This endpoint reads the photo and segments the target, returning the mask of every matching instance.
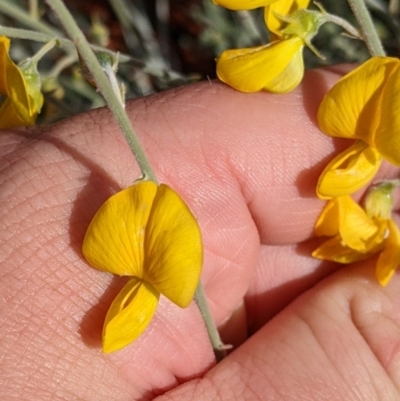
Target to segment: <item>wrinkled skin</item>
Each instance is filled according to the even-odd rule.
[[[341,72],[310,71],[301,87],[289,95],[242,94],[214,81],[194,85],[130,102],[127,109],[159,179],[179,191],[197,217],[204,234],[205,261],[202,278],[213,315],[222,329],[225,341],[234,345],[234,351],[216,367],[201,319],[194,303],[182,310],[162,298],[156,316],[142,338],[118,353],[103,355],[100,348],[101,329],[107,308],[126,280],[90,268],[82,258],[80,246],[87,225],[100,204],[113,193],[131,184],[140,174],[124,138],[107,109],[93,111],[46,128],[5,132],[0,136],[0,323],[0,384],[3,400],[153,400],[162,401],[195,400],[347,400],[398,400],[400,396],[400,281],[397,274],[385,289],[374,280],[374,259],[348,268],[315,260],[309,256],[320,240],[313,237],[313,225],[325,202],[315,199],[315,185],[323,166],[349,143],[322,136],[315,124],[316,109],[323,95],[338,78]],[[379,177],[395,177],[396,171],[384,163]]]

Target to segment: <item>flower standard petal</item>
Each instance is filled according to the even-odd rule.
[[[386,160],[397,166],[400,166],[400,95],[400,60],[396,59],[395,68],[394,67],[392,73],[388,79],[382,97],[380,109],[381,116],[379,124],[376,130],[375,134],[371,140],[371,146],[375,146]]]
[[[282,93],[290,91],[299,84],[304,74],[304,67],[302,53],[304,42],[301,38],[294,37],[289,39],[271,43],[267,45],[249,48],[228,50],[222,53],[217,62],[217,74],[220,80],[226,83],[236,89],[245,92],[256,92],[264,89],[269,91]]]
[[[375,273],[376,277],[382,286],[386,285],[398,267],[400,263],[400,232],[398,226],[391,220],[387,220],[388,233],[388,237],[386,240],[384,249],[380,255],[376,267],[376,271]]]
[[[322,131],[329,136],[360,139],[370,144],[370,138],[375,131],[379,123],[380,117],[380,103],[383,90],[386,84],[386,81],[396,67],[398,62],[396,59],[380,57],[374,57],[369,60],[356,69],[342,78],[325,96],[320,105],[317,116],[319,125]]]
[[[83,242],[82,251],[89,264],[98,269],[120,275],[129,275],[141,278],[143,274],[144,248],[145,229],[158,187],[154,182],[144,181],[133,185],[119,192],[111,197],[102,205],[93,218],[88,228]]]
[[[107,313],[103,329],[103,351],[106,353],[114,352],[124,347],[132,342],[139,337],[149,324],[155,312],[158,302],[159,294],[151,285],[136,278],[132,278],[123,288],[114,300]]]
[[[299,9],[308,7],[310,0],[280,0],[275,2],[271,5],[265,8],[264,16],[265,22],[267,26],[270,31],[277,35],[281,34],[280,32],[283,27],[285,23],[279,16],[285,17],[289,15]]]
[[[350,194],[355,192],[367,184],[374,177],[380,166],[382,158],[379,152],[362,141],[358,141],[334,158],[324,169],[319,178],[316,191],[317,195],[320,199],[327,199]]]
[[[267,6],[279,0],[244,0],[213,0],[213,3],[220,6],[233,10],[248,10]]]
[[[185,307],[191,302],[199,281],[203,258],[203,254],[201,234],[197,221],[179,195],[168,186],[161,184],[158,189],[146,230],[144,280],[150,283],[161,293],[180,307]]]

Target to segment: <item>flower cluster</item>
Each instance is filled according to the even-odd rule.
[[[325,21],[324,15],[318,12],[306,10],[311,0],[264,0],[254,1],[232,0],[213,0],[217,4],[235,10],[247,10],[264,6],[264,21],[271,34],[272,42],[265,45],[247,48],[227,50],[222,53],[217,61],[217,75],[219,79],[236,89],[245,92],[254,92],[262,90],[278,93],[284,93],[293,90],[301,81],[304,74],[303,50],[306,45],[316,52],[311,44],[311,40]]]
[[[0,94],[6,97],[0,107],[0,129],[10,128],[20,126],[27,126],[35,124],[36,118],[43,104],[43,96],[40,90],[40,79],[36,69],[36,64],[32,63],[28,60],[20,66],[15,65],[9,55],[10,40],[6,37],[0,35]]]
[[[201,234],[196,220],[184,202],[176,192],[164,184],[158,185],[151,181],[142,181],[115,194],[102,205],[93,218],[87,230],[83,243],[82,251],[87,261],[97,269],[130,278],[112,303],[106,317],[103,330],[103,351],[107,353],[119,350],[135,340],[146,328],[154,315],[159,298],[161,294],[180,307],[187,307],[192,300],[199,281],[203,258]]]
[[[380,253],[376,267],[376,277],[382,285],[386,285],[400,262],[400,231],[391,217],[393,184],[386,182],[373,188],[367,196],[365,211],[349,196],[371,182],[384,159],[395,165],[400,165],[400,138],[396,131],[400,121],[398,111],[400,104],[399,90],[400,82],[400,60],[388,57],[374,57],[341,79],[325,96],[318,110],[318,123],[323,132],[330,136],[350,139],[354,142],[344,151],[333,159],[322,172],[317,185],[318,198],[330,200],[318,219],[315,230],[317,235],[331,237],[312,253],[316,258],[348,263],[367,258],[375,254]]]

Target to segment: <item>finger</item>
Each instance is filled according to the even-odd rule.
[[[201,400],[248,399],[345,400],[373,400],[378,399],[397,400],[400,395],[399,343],[400,333],[400,310],[398,306],[398,295],[400,288],[400,280],[398,275],[388,287],[382,288],[374,279],[374,263],[357,265],[336,273],[300,297],[221,363],[207,373],[205,377],[185,384],[157,399],[157,401]]]

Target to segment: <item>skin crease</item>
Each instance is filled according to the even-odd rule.
[[[218,82],[206,82],[131,101],[126,108],[159,179],[180,193],[197,217],[204,236],[204,264],[202,279],[214,318],[223,329],[225,342],[236,345],[232,353],[216,367],[201,318],[194,304],[182,310],[162,297],[154,319],[140,339],[120,352],[104,355],[100,348],[101,329],[108,306],[126,280],[91,268],[84,262],[80,249],[84,232],[96,210],[110,195],[132,183],[140,175],[133,157],[109,110],[99,109],[49,127],[3,132],[0,138],[0,386],[3,400],[148,400],[167,401],[190,400],[361,400],[398,400],[400,396],[400,309],[398,300],[400,281],[397,274],[385,289],[374,280],[374,259],[347,268],[311,259],[310,253],[320,241],[313,236],[313,224],[325,203],[315,198],[315,184],[326,162],[351,143],[322,136],[314,119],[322,96],[344,71],[340,69],[310,71],[300,87],[288,95],[241,94]],[[395,178],[396,170],[383,163],[379,177]]]

